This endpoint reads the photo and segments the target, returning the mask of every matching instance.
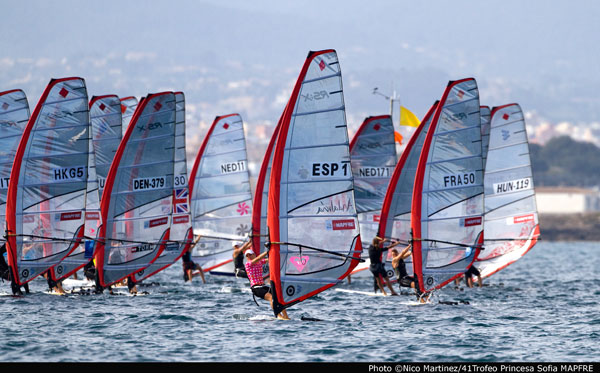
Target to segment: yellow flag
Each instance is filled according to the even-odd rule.
[[[400,125],[402,125],[414,127],[419,127],[420,123],[419,119],[410,111],[404,107],[401,107]]]

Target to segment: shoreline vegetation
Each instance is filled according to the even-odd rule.
[[[540,231],[541,235],[541,241],[600,241],[600,212],[592,213],[562,214],[539,214]]]

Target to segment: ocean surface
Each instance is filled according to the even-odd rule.
[[[600,361],[600,243],[564,243],[540,242],[521,260],[489,278],[483,288],[455,289],[452,285],[437,292],[430,304],[416,305],[414,296],[385,297],[336,291],[335,287],[289,309],[290,321],[274,320],[268,303],[259,299],[256,306],[245,283],[207,275],[207,285],[196,277],[193,284],[184,284],[180,262],[150,279],[157,284],[140,288],[148,294],[138,296],[116,295],[53,295],[45,293],[47,287],[44,280],[34,280],[31,287],[32,295],[11,297],[9,283],[0,283],[1,360],[19,362],[387,362],[413,361],[418,362],[561,362]],[[368,292],[372,291],[372,279],[354,277],[351,284],[340,284],[337,288]],[[439,304],[440,301],[466,302],[455,305]],[[302,316],[322,320],[303,322]]]

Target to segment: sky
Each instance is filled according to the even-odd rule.
[[[182,90],[186,95],[189,128],[200,133],[216,115],[239,112],[249,125],[274,124],[283,109],[308,51],[332,48],[339,52],[349,129],[357,128],[365,116],[389,113],[389,102],[373,93],[373,87],[388,95],[395,91],[403,104],[421,118],[433,102],[440,97],[448,81],[469,77],[477,79],[482,103],[493,107],[516,101],[528,112],[552,124],[567,122],[577,126],[589,126],[600,121],[600,69],[598,65],[600,54],[600,3],[592,1],[440,1],[277,1],[271,0],[135,1],[35,1],[13,2],[0,13],[2,36],[0,40],[0,90],[23,88],[33,107],[51,77],[80,76],[87,81],[89,96],[111,93],[140,96],[164,90]]]

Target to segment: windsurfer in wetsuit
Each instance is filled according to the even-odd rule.
[[[20,288],[16,283],[12,282],[11,277],[12,272],[5,258],[7,254],[6,243],[4,243],[0,248],[0,277],[4,280],[11,281],[11,285],[12,289],[14,295],[22,295],[22,292]],[[22,286],[26,294],[30,294],[28,283],[22,284]]]
[[[408,276],[408,274],[404,260],[412,255],[412,244],[408,244],[400,253],[396,248],[392,249],[392,266],[394,269],[396,277],[398,280],[399,288],[404,287],[415,288],[414,276]]]
[[[55,292],[59,294],[64,294],[65,292],[62,286],[62,281],[54,281],[52,278],[50,269],[43,274],[43,275],[47,280],[48,285],[50,290]]]
[[[250,282],[251,288],[253,295],[270,302],[273,309],[273,298],[271,292],[272,291],[270,286],[264,283],[263,274],[263,265],[267,264],[265,258],[268,254],[267,250],[257,256],[256,255],[251,247],[250,247],[243,253],[247,260],[245,266],[247,275]],[[288,320],[289,318],[285,309],[281,313],[276,316],[279,318]]]
[[[242,278],[248,278],[244,264],[244,254],[245,250],[251,247],[251,240],[242,245],[236,244],[233,245],[233,252],[232,257],[233,255],[234,271],[235,277]]]
[[[466,284],[469,288],[473,288],[473,281],[472,276],[477,276],[479,288],[483,286],[482,281],[481,275],[479,271],[475,266],[471,265],[464,275]]]
[[[192,281],[193,277],[197,276],[199,275],[204,283],[206,283],[203,270],[201,266],[192,261],[191,256],[192,249],[193,249],[201,237],[199,235],[182,256],[183,273],[183,277],[185,282]]]
[[[385,269],[385,265],[381,260],[383,252],[398,244],[399,243],[393,243],[390,247],[384,248],[383,244],[386,240],[379,237],[375,236],[371,244],[368,248],[368,252],[370,261],[370,270],[374,277],[378,287],[381,291],[383,295],[387,295],[384,289],[382,278],[386,283],[391,292],[392,295],[398,295],[394,290],[388,277]]]

